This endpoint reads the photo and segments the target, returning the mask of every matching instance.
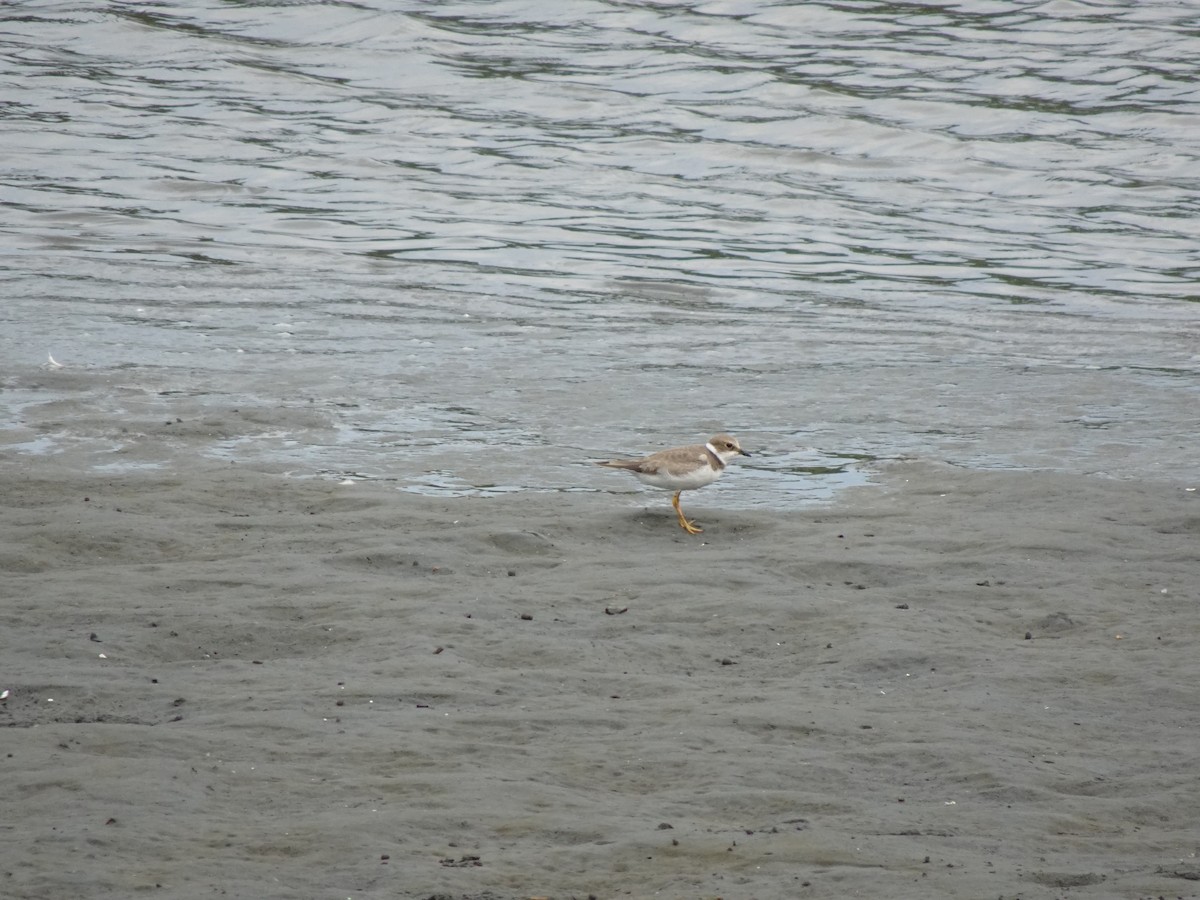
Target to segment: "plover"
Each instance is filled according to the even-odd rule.
[[[680,494],[683,490],[700,488],[717,480],[724,471],[728,462],[738,456],[750,456],[732,435],[718,434],[709,439],[707,443],[664,450],[640,459],[620,459],[597,462],[601,466],[629,471],[642,482],[653,487],[675,491],[672,504],[677,514],[680,526],[691,535],[701,533],[702,529],[686,519],[680,507]]]

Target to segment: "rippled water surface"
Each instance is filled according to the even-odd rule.
[[[719,484],[722,504],[772,505],[819,497],[866,477],[860,460],[911,454],[975,466],[1044,467],[1125,477],[1193,478],[1200,395],[1200,78],[1200,11],[1192,4],[1161,2],[488,2],[164,3],[14,2],[0,9],[3,173],[0,439],[9,465],[66,453],[100,472],[175,465],[188,453],[303,474],[384,478],[406,489],[450,493],[529,489],[633,490],[634,484],[582,461],[669,446],[726,427],[757,453],[740,474]]]

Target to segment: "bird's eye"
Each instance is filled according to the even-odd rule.
[[[727,449],[733,449],[733,445],[734,446],[732,442],[726,442],[726,445]]]

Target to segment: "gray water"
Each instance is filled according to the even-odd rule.
[[[635,484],[585,461],[694,441],[719,428],[735,432],[756,457],[718,485],[721,505],[773,506],[819,498],[869,477],[871,460],[913,455],[973,467],[1021,467],[1194,482],[1200,391],[1200,8],[1177,2],[551,2],[105,3],[11,2],[0,8],[0,242],[0,439],[7,472],[55,454],[99,473],[180,466],[196,456],[306,476],[379,479],[405,490],[466,494],[513,490],[634,490]]]

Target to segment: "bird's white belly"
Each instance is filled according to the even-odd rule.
[[[645,484],[661,489],[674,490],[696,489],[712,483],[717,480],[721,473],[710,466],[704,465],[689,472],[681,473],[670,473],[663,471],[655,473],[645,473],[635,472],[636,477]]]

